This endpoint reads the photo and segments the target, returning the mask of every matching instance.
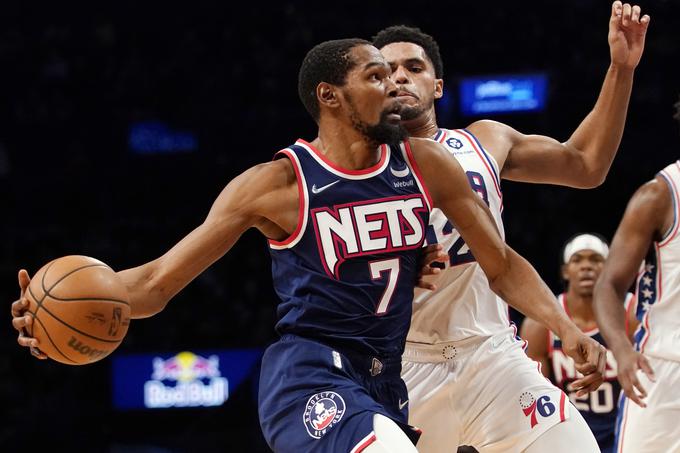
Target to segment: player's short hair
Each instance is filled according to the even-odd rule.
[[[675,112],[673,116],[674,119],[678,121],[679,124],[680,122],[680,97],[679,95],[678,101],[674,104]]]
[[[353,38],[327,41],[317,45],[308,52],[301,65],[298,76],[298,93],[303,105],[317,123],[320,115],[320,110],[316,90],[319,83],[323,82],[342,87],[345,83],[348,72],[356,66],[356,62],[350,56],[350,50],[359,45],[371,45],[371,43],[362,39]]]
[[[415,44],[422,47],[432,64],[435,72],[435,77],[439,79],[443,79],[443,64],[438,44],[431,35],[422,32],[419,28],[402,25],[398,25],[388,27],[378,32],[373,38],[373,45],[379,49],[389,44],[397,42],[407,42]]]

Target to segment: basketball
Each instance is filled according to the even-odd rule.
[[[28,312],[35,318],[27,333],[39,341],[39,349],[55,361],[71,365],[81,365],[95,362],[107,356],[118,347],[126,335],[129,325],[131,312],[127,290],[122,281],[112,269],[101,261],[89,257],[73,255],[56,259],[43,266],[33,277],[24,295],[29,302]]]

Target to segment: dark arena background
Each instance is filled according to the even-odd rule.
[[[540,133],[565,141],[594,104],[609,63],[607,35],[611,3],[607,0],[510,2],[469,1],[391,3],[351,2],[191,2],[169,3],[96,2],[77,6],[57,3],[0,5],[0,284],[0,295],[5,304],[0,352],[0,451],[10,452],[59,451],[88,452],[269,452],[259,430],[256,405],[259,353],[277,337],[273,329],[277,299],[272,288],[267,243],[256,231],[247,232],[228,254],[179,294],[162,313],[150,319],[133,321],[124,343],[110,357],[92,365],[78,367],[37,360],[17,345],[10,319],[10,304],[18,297],[17,270],[25,268],[32,274],[50,259],[69,254],[93,255],[119,270],[155,259],[203,220],[217,194],[233,177],[301,137],[312,141],[317,129],[297,98],[297,71],[306,51],[323,40],[356,36],[368,39],[383,27],[395,24],[416,25],[438,39],[444,61],[446,95],[437,108],[441,127],[460,128],[483,116],[502,121],[525,133]],[[503,182],[507,242],[531,262],[555,292],[560,291],[559,264],[562,244],[573,234],[592,230],[610,239],[633,190],[679,156],[680,139],[673,106],[680,90],[678,22],[680,2],[656,0],[640,3],[652,18],[642,61],[637,71],[623,142],[605,184],[591,191]],[[464,77],[537,74],[547,77],[545,109],[532,112],[464,115],[459,87]],[[141,392],[156,370],[156,382],[171,383],[169,371],[177,363],[187,376],[206,385],[228,377],[227,392],[207,392],[203,407],[149,407]],[[162,397],[150,406],[173,405]]]

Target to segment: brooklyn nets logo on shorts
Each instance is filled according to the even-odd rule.
[[[330,429],[341,420],[345,412],[345,403],[342,397],[338,394],[334,392],[323,392],[313,395],[307,402],[303,416],[303,421],[310,436],[317,439],[321,438]]]

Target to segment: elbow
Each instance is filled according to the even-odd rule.
[[[596,188],[600,186],[605,182],[608,171],[608,169],[604,169],[604,170],[591,173],[584,178],[583,185],[581,188],[586,189],[591,189]]]

